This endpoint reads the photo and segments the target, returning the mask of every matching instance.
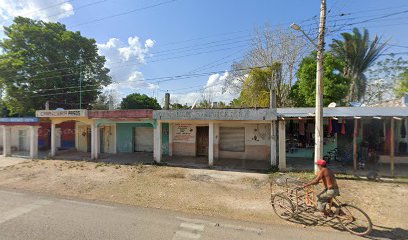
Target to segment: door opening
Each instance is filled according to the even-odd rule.
[[[196,142],[196,155],[199,156],[208,156],[209,138],[209,128],[208,126],[204,126],[202,127],[197,127]]]

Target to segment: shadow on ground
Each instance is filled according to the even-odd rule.
[[[289,220],[291,222],[308,226],[328,226],[339,231],[345,231],[337,219],[335,218],[322,219],[313,215],[313,210],[309,210],[299,214],[295,217]],[[387,239],[400,240],[407,239],[408,233],[408,229],[396,228],[390,228],[382,226],[377,225],[373,225],[373,231],[368,235],[363,238],[377,240],[383,239]]]

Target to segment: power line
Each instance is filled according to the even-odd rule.
[[[86,25],[93,23],[98,22],[109,19],[125,15],[140,11],[156,7],[174,2],[178,0],[168,0],[170,1],[159,2],[161,3],[154,4],[147,6],[120,13],[111,15],[97,19],[85,22],[70,26],[71,27],[76,27]]]
[[[42,73],[57,71],[65,69],[74,69],[72,68],[61,68],[57,69],[41,72]],[[183,49],[188,48],[193,46],[188,46],[190,47],[185,47],[173,49],[162,51],[163,52],[177,51],[177,49]],[[211,44],[216,42],[227,41],[231,39],[227,39],[225,40],[215,41],[207,43],[202,44],[202,45],[206,45]],[[41,65],[42,66],[53,65],[59,63],[63,63],[67,61],[63,61],[59,62],[53,63]],[[315,17],[311,17],[313,18],[306,19],[301,22],[304,22],[309,21]],[[185,50],[188,51],[193,51],[193,49],[189,49],[191,50]],[[343,25],[343,26],[350,25],[352,24],[345,24],[347,25]],[[94,3],[98,3],[100,2],[96,2]],[[332,31],[332,33],[334,32],[336,31]],[[119,62],[117,63],[121,63],[123,62]],[[193,45],[196,46],[198,45]],[[112,64],[114,63],[109,63]],[[174,1],[176,0],[172,0]],[[382,17],[384,17],[383,15]],[[338,29],[337,31],[339,31]],[[241,30],[240,32],[242,32]],[[159,51],[158,53],[160,53]],[[162,55],[164,55],[163,53]],[[33,65],[32,67],[34,67]],[[71,73],[70,75],[72,75]]]

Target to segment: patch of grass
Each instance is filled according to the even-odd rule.
[[[107,169],[104,168],[100,169],[100,172],[105,172],[106,170]]]
[[[175,173],[170,173],[163,176],[167,178],[183,179],[186,177],[184,173],[178,172],[173,172]]]
[[[104,163],[100,163],[102,162],[98,163],[95,165],[95,168],[102,167],[104,166]]]

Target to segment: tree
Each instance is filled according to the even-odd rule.
[[[350,84],[350,80],[344,77],[341,72],[344,67],[344,63],[335,57],[329,52],[325,52],[324,77],[324,90],[323,97],[325,106],[328,106],[331,102],[335,102],[340,105],[344,104],[343,100],[347,95]],[[299,69],[297,73],[298,80],[292,88],[292,91],[290,96],[295,106],[302,107],[310,107],[315,105],[316,75],[316,52],[313,52],[311,55],[303,59],[299,66]]]
[[[301,59],[308,47],[303,38],[300,38],[297,34],[292,31],[288,31],[277,29],[273,29],[268,26],[261,30],[257,30],[256,35],[252,41],[251,50],[246,54],[242,60],[233,64],[232,69],[225,83],[225,89],[232,89],[236,92],[241,92],[241,90],[249,86],[245,86],[248,82],[248,76],[253,69],[261,67],[269,69],[273,64],[281,64],[279,78],[274,79],[274,82],[267,84],[268,88],[272,87],[276,91],[277,99],[277,106],[279,107],[290,106],[291,104],[289,97],[290,90],[295,80],[295,74],[297,66],[297,62]],[[266,89],[263,97],[261,98],[267,99]],[[269,78],[264,78],[270,81],[272,75],[269,75]],[[248,105],[242,104],[243,108]],[[263,102],[261,106],[266,106]],[[252,104],[253,106],[257,104]]]
[[[123,97],[121,104],[120,105],[121,109],[150,109],[159,110],[162,108],[161,107],[155,98],[148,97],[148,96],[144,94],[135,93],[127,95],[124,99]]]
[[[331,50],[335,55],[345,63],[345,67],[343,71],[344,76],[350,79],[351,83],[347,98],[348,101],[355,102],[362,100],[366,91],[367,81],[366,77],[364,73],[378,58],[384,49],[386,43],[381,44],[378,36],[375,36],[373,40],[370,40],[368,30],[364,29],[363,35],[357,28],[354,28],[352,33],[342,33],[343,40],[334,40],[331,45]]]
[[[408,70],[407,70],[400,74],[399,79],[397,85],[397,87],[395,89],[395,93],[397,97],[401,97],[407,94],[408,92]]]
[[[189,106],[186,104],[183,105],[179,103],[173,103],[175,104],[170,104],[170,109],[189,109],[192,107],[190,106]]]
[[[282,89],[287,89],[283,87],[276,87],[271,86],[272,78],[277,80],[272,82],[279,83],[283,82],[278,78],[280,78],[282,69],[282,63],[274,62],[271,67],[265,68],[255,68],[250,71],[247,76],[242,88],[239,99],[240,104],[244,106],[253,107],[269,107],[270,99],[270,92],[271,88],[277,90],[276,94],[277,96],[277,106],[279,107],[284,105],[283,99],[286,99],[286,97],[282,95],[286,94],[286,90],[282,92]]]
[[[364,103],[368,104],[372,104],[380,102],[389,99],[393,99],[395,96],[400,97],[402,93],[399,90],[404,78],[404,72],[408,71],[408,61],[407,61],[400,57],[396,58],[396,57],[391,55],[391,56],[380,61],[378,61],[371,67],[367,70],[368,81],[366,95],[364,99]]]
[[[110,70],[104,67],[105,57],[99,56],[95,40],[83,37],[79,32],[68,31],[64,24],[32,20],[28,18],[16,17],[12,25],[4,28],[5,38],[0,41],[0,47],[4,53],[0,56],[0,80],[5,90],[4,100],[11,113],[20,115],[33,114],[35,110],[43,108],[45,102],[49,100],[51,107],[78,108],[80,100],[79,91],[80,76],[82,72],[83,108],[87,107],[96,100],[103,87],[111,83],[111,78],[108,74]]]

